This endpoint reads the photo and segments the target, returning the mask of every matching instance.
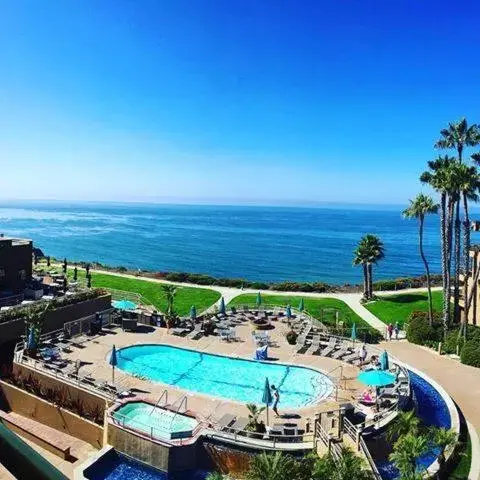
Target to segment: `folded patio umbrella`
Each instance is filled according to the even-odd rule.
[[[112,367],[112,383],[114,383],[114,374],[115,368],[118,363],[117,354],[115,345],[113,345],[109,361],[109,363]]]
[[[292,316],[291,307],[290,305],[287,305],[286,310],[286,315],[289,320]]]
[[[299,308],[298,308],[300,312],[303,312],[304,308],[304,301],[303,296],[300,301]]]
[[[357,337],[356,330],[356,323],[353,323],[351,331],[351,339],[354,343]]]
[[[257,307],[261,305],[262,303],[262,299],[260,291],[259,293],[258,291],[256,299],[256,303]]]
[[[219,313],[222,313],[220,314],[224,315],[226,314],[226,310],[224,298],[222,296],[221,298],[219,308]]]
[[[193,322],[195,322],[197,315],[196,308],[193,304],[190,310],[190,317]]]
[[[380,361],[381,369],[384,370],[389,370],[389,358],[388,354],[386,350],[384,350],[384,351],[380,356]]]
[[[268,408],[269,406],[272,402],[272,396],[268,378],[267,376],[265,380],[263,395],[262,398],[262,402],[266,405],[266,409],[267,425],[269,424]]]

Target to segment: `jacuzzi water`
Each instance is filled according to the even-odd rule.
[[[175,412],[157,407],[145,402],[130,402],[123,405],[113,412],[114,419],[126,427],[132,428],[141,431],[157,438],[169,439],[190,436],[192,431],[199,425],[196,419],[182,414],[176,414]]]
[[[262,403],[265,378],[269,379],[270,385],[275,385],[280,391],[280,408],[300,408],[311,404],[330,395],[333,389],[333,385],[329,377],[313,369],[274,363],[232,358],[164,345],[141,345],[124,348],[118,351],[118,363],[117,367],[129,373],[143,376],[149,379],[188,390],[243,403]]]
[[[122,455],[114,450],[111,450],[82,472],[87,480],[204,480],[209,473],[201,470],[189,471],[176,474],[167,474]]]
[[[417,415],[425,426],[434,426],[448,429],[451,428],[451,419],[448,407],[440,393],[428,382],[418,375],[411,371],[409,371],[411,386],[417,402]],[[393,463],[387,461],[379,462],[375,461],[381,476],[383,480],[392,480],[398,478],[399,473]],[[417,464],[420,471],[422,471],[429,467],[435,460],[439,453],[439,449],[434,449],[429,452],[418,459]]]

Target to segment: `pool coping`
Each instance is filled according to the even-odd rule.
[[[97,452],[75,468],[74,473],[74,480],[87,480],[84,475],[84,471],[95,463],[99,460],[105,455],[112,450],[114,450],[114,447],[110,445],[106,445]]]
[[[282,362],[276,363],[265,360],[257,360],[243,357],[238,355],[232,356],[222,354],[207,352],[200,350],[162,343],[137,343],[117,349],[117,357],[121,350],[133,347],[148,346],[161,346],[198,353],[230,359],[248,361],[248,362],[299,368],[316,372],[324,376],[330,381],[332,388],[330,393],[326,396],[319,400],[318,397],[307,405],[299,408],[291,408],[291,410],[300,412],[320,404],[325,401],[330,400],[337,401],[332,397],[335,393],[336,387],[334,379],[327,373],[315,367],[288,362]],[[189,390],[173,385],[149,379],[146,380],[186,393],[184,395],[197,395],[209,399],[222,400],[245,406],[249,402],[243,402],[223,397],[211,395],[207,393],[198,392],[193,390]],[[131,373],[124,370],[119,367],[116,367],[124,373],[133,377]],[[109,351],[106,358],[107,364],[110,353]]]

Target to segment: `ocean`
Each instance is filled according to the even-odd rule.
[[[402,219],[401,208],[381,208],[372,206],[310,207],[268,207],[189,205],[35,202],[0,202],[0,234],[34,239],[35,245],[51,256],[79,261],[96,261],[108,265],[159,271],[182,271],[263,281],[320,281],[337,284],[362,282],[361,268],[352,266],[353,251],[362,234],[371,233],[378,235],[385,244],[386,257],[375,269],[375,279],[422,275],[424,271],[418,251],[418,226],[416,221]],[[425,249],[433,272],[440,272],[438,217],[427,218],[425,229]]]

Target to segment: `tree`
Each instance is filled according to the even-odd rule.
[[[408,411],[399,411],[397,416],[394,421],[390,424],[388,428],[387,435],[390,440],[398,439],[406,435],[411,434],[415,435],[419,433],[420,425],[420,421],[416,414],[414,410]]]
[[[231,478],[228,476],[218,472],[213,472],[208,474],[205,480],[228,480]]]
[[[259,418],[261,414],[266,408],[267,407],[258,407],[256,404],[252,403],[247,403],[246,406],[249,412],[248,416],[249,422],[247,426],[248,429],[252,431],[256,431],[259,422]]]
[[[451,187],[451,170],[456,158],[450,157],[446,156],[440,156],[436,159],[428,162],[429,170],[422,173],[420,177],[420,181],[429,185],[440,194],[440,213],[441,247],[441,258],[443,289],[443,315],[444,337],[446,337],[450,320],[450,285],[451,277],[450,273],[451,269],[451,216],[452,205],[451,196],[452,192]]]
[[[354,252],[354,256],[353,265],[362,265],[364,277],[364,298],[368,300],[373,297],[373,271],[372,266],[382,259],[384,258],[384,246],[380,239],[376,236],[371,234],[367,234],[361,238],[357,247]]]
[[[456,122],[450,122],[447,128],[440,131],[441,138],[435,144],[435,148],[444,149],[452,149],[456,150],[458,163],[463,165],[463,154],[465,147],[472,147],[480,144],[480,126],[475,124],[469,126],[466,119],[463,118]],[[455,219],[454,223],[455,227],[455,248],[454,257],[455,261],[454,292],[454,319],[458,322],[460,313],[459,302],[461,251],[461,243],[460,239],[461,235],[460,206],[461,200],[459,191],[455,194],[453,198],[452,196]],[[468,203],[464,205],[464,212],[466,219],[468,216]],[[459,187],[458,182],[455,186]]]
[[[362,458],[358,456],[350,449],[344,446],[338,459],[334,459],[331,455],[326,455],[318,459],[316,463],[314,464],[311,476],[312,480],[369,480],[373,478],[371,471],[365,468],[365,463]]]
[[[414,200],[410,200],[410,205],[403,213],[404,218],[416,218],[419,222],[419,247],[420,255],[424,264],[427,282],[428,302],[429,324],[432,325],[433,321],[433,310],[431,289],[430,272],[428,263],[423,248],[423,236],[425,216],[429,214],[436,214],[438,211],[438,204],[436,204],[432,198],[423,194],[419,194]]]
[[[396,466],[400,473],[400,480],[411,480],[419,478],[419,473],[417,470],[417,459],[428,451],[429,447],[428,439],[422,435],[417,435],[413,433],[409,433],[402,436],[395,442],[393,449],[393,453],[390,454],[389,458]]]
[[[175,324],[177,317],[174,307],[175,295],[176,295],[177,287],[172,284],[163,284],[161,288],[165,296],[167,306],[165,314],[167,326],[167,330],[169,330],[171,326]]]
[[[429,432],[431,441],[436,447],[440,449],[438,457],[439,468],[441,469],[445,462],[445,453],[447,449],[452,448],[457,444],[458,440],[457,434],[454,430],[442,428],[438,428],[432,427]]]
[[[277,451],[275,454],[268,454],[264,452],[253,457],[251,461],[249,470],[246,476],[247,480],[288,480],[296,478],[295,474],[297,468],[295,460],[290,456]]]

